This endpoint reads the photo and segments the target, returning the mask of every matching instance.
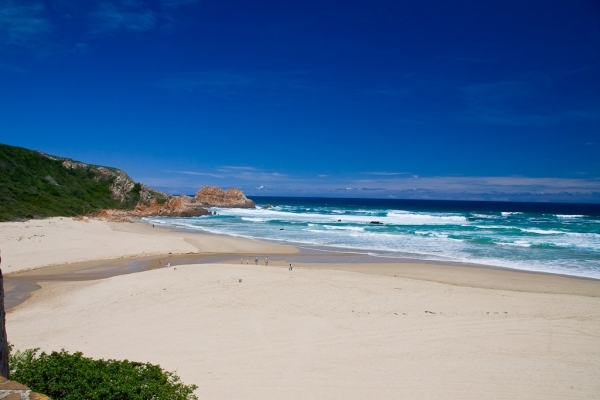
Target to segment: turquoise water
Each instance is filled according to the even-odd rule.
[[[592,215],[521,211],[498,211],[498,207],[475,211],[465,210],[465,203],[460,207],[447,205],[439,207],[423,206],[382,201],[338,201],[331,199],[290,200],[285,198],[257,200],[257,209],[233,209],[211,208],[219,215],[189,218],[147,217],[148,222],[215,233],[279,242],[352,250],[380,256],[427,260],[466,262],[526,270],[555,273],[586,277],[600,278],[600,217]],[[269,209],[261,208],[267,201],[274,206]]]

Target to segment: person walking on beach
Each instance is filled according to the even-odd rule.
[[[256,257],[255,260],[255,265],[259,264],[258,263],[258,257]]]
[[[293,269],[292,263],[291,262],[289,265],[289,269],[287,270],[292,271]]]
[[[169,261],[166,265],[166,268],[170,268],[171,267],[171,263]]]
[[[265,265],[268,266],[268,258],[265,258]]]
[[[158,268],[161,268],[161,261],[159,261],[158,264]]]

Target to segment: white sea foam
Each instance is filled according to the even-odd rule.
[[[564,233],[568,236],[583,237],[598,239],[600,239],[600,234],[596,233],[586,232],[566,232]]]
[[[242,217],[241,219],[245,221],[254,222],[264,222],[268,221],[268,219],[256,217]]]
[[[493,225],[474,225],[474,227],[481,229],[502,229],[506,230],[513,229],[519,229],[519,228],[511,226]]]
[[[497,215],[478,214],[471,214],[472,218],[473,217],[484,219],[498,219],[501,217]]]
[[[510,243],[511,242],[506,242],[498,243],[501,245],[512,246],[523,247],[527,247],[527,248],[531,247],[531,243],[530,243],[523,241],[517,241]]]
[[[349,249],[357,251],[428,260],[439,260],[469,262],[513,268],[563,273],[581,276],[600,277],[600,233],[593,222],[600,222],[590,218],[580,222],[575,219],[583,216],[566,216],[564,223],[550,215],[524,218],[504,226],[500,222],[513,213],[493,214],[477,214],[442,212],[416,212],[392,209],[354,210],[341,207],[329,207],[277,206],[270,209],[229,209],[213,208],[219,215],[196,218],[172,218],[164,217],[148,218],[143,220],[153,223],[254,239]],[[286,229],[281,231],[268,222],[277,222]],[[466,215],[482,218],[472,223],[467,220]],[[497,246],[481,245],[480,239]],[[370,221],[379,221],[384,225],[371,225]]]
[[[344,226],[338,226],[324,225],[322,226],[326,229],[333,230],[338,230],[357,231],[362,232],[366,229],[362,227]]]
[[[523,212],[501,212],[502,217],[503,216],[516,215],[523,214]]]
[[[562,234],[565,233],[557,230],[546,230],[535,228],[520,228],[521,231],[525,232],[538,234],[543,235],[551,235]]]
[[[421,213],[415,213],[403,211],[389,211],[386,216],[344,215],[321,214],[312,212],[300,213],[295,213],[283,211],[259,209],[232,209],[214,208],[219,215],[228,216],[258,218],[273,220],[292,222],[292,221],[317,222],[324,223],[339,219],[345,223],[369,223],[376,220],[384,224],[403,225],[431,225],[466,223],[467,219],[463,216],[453,215],[436,215]]]
[[[408,225],[446,224],[456,224],[465,223],[468,221],[466,217],[457,215],[436,215],[420,213],[415,213],[404,211],[389,211],[387,215],[395,224]]]

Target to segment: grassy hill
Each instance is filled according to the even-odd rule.
[[[50,156],[40,152],[18,147],[0,144],[0,221],[4,221],[57,216],[71,216],[82,215],[108,208],[131,209],[142,199],[147,201],[151,198],[162,199],[164,195],[135,182],[124,172],[114,168],[94,166],[63,158]]]

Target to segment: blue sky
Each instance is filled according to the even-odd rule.
[[[600,202],[600,3],[596,1],[295,1],[162,0],[80,1],[0,0],[0,141],[92,163],[119,167],[146,184],[174,193],[192,193],[205,184],[240,187],[249,194],[281,195]]]

